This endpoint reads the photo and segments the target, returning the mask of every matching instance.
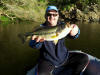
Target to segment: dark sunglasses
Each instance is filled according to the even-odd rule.
[[[47,13],[47,16],[54,16],[55,17],[59,15],[57,14],[53,14]]]

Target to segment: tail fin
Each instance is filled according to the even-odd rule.
[[[23,34],[18,34],[18,36],[22,41],[23,45],[24,44],[26,40],[26,36]]]
[[[18,36],[22,41],[23,44],[30,39],[33,34],[32,32],[27,32],[24,34],[18,34]]]

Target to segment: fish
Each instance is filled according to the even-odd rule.
[[[34,34],[36,37],[40,37],[45,39],[47,41],[53,41],[61,39],[67,36],[71,30],[71,26],[70,28],[71,24],[69,23],[64,23],[64,24],[53,26],[43,26],[38,28],[31,32],[27,32],[23,34],[20,34],[18,35],[21,39],[23,43],[24,43],[30,39],[31,39]]]

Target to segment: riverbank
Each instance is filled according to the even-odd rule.
[[[1,0],[0,3],[0,7],[1,5],[0,10],[0,21],[4,22],[7,21],[18,21],[19,20],[24,21],[28,20],[26,21],[41,21],[39,22],[44,21],[44,19],[44,17],[43,19],[45,11],[47,3],[47,1],[43,2],[45,1],[31,0],[10,0],[4,1],[6,0]]]
[[[71,1],[67,2],[68,1],[64,2],[60,0],[61,1],[54,0],[56,1],[44,0],[20,0],[22,1],[18,0],[10,0],[4,1],[6,0],[1,0],[0,3],[0,22],[13,22],[28,21],[37,22],[41,22],[45,21],[44,14],[45,14],[45,10],[48,5],[53,5],[57,6],[60,10],[60,20],[65,21],[63,20],[73,21],[77,22],[75,21],[88,22],[100,22],[100,6],[98,3],[96,4],[95,5],[96,1],[93,5],[93,3],[89,3],[89,0],[88,1],[87,5],[86,6],[86,2],[76,1],[75,3],[75,0],[72,4]],[[91,5],[88,5],[89,4]]]
[[[83,10],[83,11],[79,9],[76,7],[71,7],[69,11],[61,11],[61,14],[62,18],[66,20],[66,19],[70,19],[71,21],[75,21],[88,22],[100,22],[100,6],[96,4],[88,6],[86,6],[88,7]]]

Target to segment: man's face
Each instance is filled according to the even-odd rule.
[[[53,10],[54,11],[48,11],[46,14],[46,20],[49,24],[51,26],[56,26],[57,24],[58,19],[59,17],[59,13]]]

